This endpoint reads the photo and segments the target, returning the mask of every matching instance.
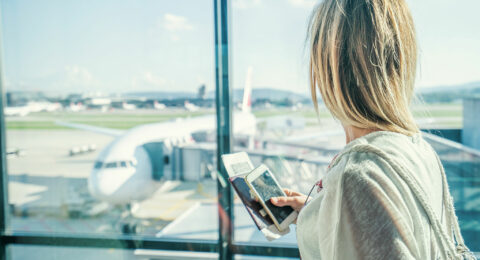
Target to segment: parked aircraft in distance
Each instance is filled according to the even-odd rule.
[[[32,101],[23,106],[9,106],[5,107],[4,112],[5,116],[25,116],[31,113],[40,112],[51,112],[56,111],[61,109],[62,107],[59,103],[43,102],[36,102]]]
[[[194,112],[199,110],[199,107],[194,104],[191,103],[187,101],[184,102],[184,107],[187,111]]]
[[[166,108],[166,105],[162,103],[159,103],[159,102],[155,100],[153,104],[153,108],[157,110],[162,110]]]

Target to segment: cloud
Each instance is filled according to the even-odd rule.
[[[261,0],[233,0],[233,7],[239,9],[246,9],[253,8],[261,4]]]
[[[131,84],[133,88],[146,89],[155,89],[158,87],[164,86],[167,82],[167,80],[161,77],[157,76],[150,71],[145,71],[140,75],[136,77],[133,78]]]
[[[317,1],[313,0],[288,0],[289,3],[295,7],[307,8],[311,8],[314,7]]]
[[[152,72],[148,71],[144,73],[143,78],[146,83],[153,85],[160,86],[165,84],[166,82],[167,81],[163,78],[158,77],[154,75],[153,74]]]
[[[76,83],[74,84],[80,83],[86,85],[90,85],[91,82],[92,84],[93,79],[92,74],[85,68],[75,65],[73,66],[67,66],[65,67],[65,71],[66,81],[72,83]]]
[[[83,89],[83,90],[99,86],[99,81],[94,78],[92,74],[87,68],[76,65],[69,66],[65,66],[64,71],[57,75],[53,77],[53,86],[56,88],[64,88],[62,87],[73,89],[75,88],[76,90]]]
[[[190,23],[186,17],[169,14],[168,13],[164,15],[163,20],[163,28],[171,32],[175,32],[191,30],[195,27]]]

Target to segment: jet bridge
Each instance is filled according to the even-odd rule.
[[[263,144],[264,149],[249,150],[243,147],[235,147],[235,151],[244,151],[248,153],[254,165],[266,164],[275,174],[281,185],[287,187],[301,191],[308,191],[312,183],[321,178],[336,151],[332,148],[323,148],[315,146],[292,144],[275,141],[271,143]],[[155,180],[169,180],[198,181],[205,178],[215,178],[216,170],[215,143],[209,142],[202,143],[176,142],[169,140],[148,143],[143,146],[149,155],[152,163],[152,178]],[[270,149],[269,145],[274,145],[275,148]]]

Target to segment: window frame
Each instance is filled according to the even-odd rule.
[[[213,0],[214,16],[215,42],[216,100],[217,126],[217,166],[220,172],[217,184],[219,203],[219,240],[207,240],[167,239],[134,235],[71,235],[43,232],[23,232],[11,231],[7,229],[9,221],[8,198],[8,178],[6,154],[6,132],[4,110],[5,96],[3,68],[2,27],[0,23],[0,164],[1,173],[0,182],[0,259],[9,259],[8,245],[25,245],[94,248],[141,249],[163,250],[197,252],[219,252],[219,259],[226,260],[234,259],[234,255],[246,255],[292,257],[299,257],[298,247],[292,245],[272,246],[268,244],[256,244],[233,241],[234,218],[233,213],[233,192],[230,184],[226,180],[227,174],[220,160],[222,154],[231,152],[232,143],[232,90],[230,86],[230,70],[229,61],[231,57],[229,50],[229,37],[230,19],[229,12],[231,0]],[[227,219],[220,217],[222,211],[227,213]],[[2,17],[0,11],[0,22]],[[132,167],[136,165],[132,162]],[[106,163],[102,163],[103,168]]]

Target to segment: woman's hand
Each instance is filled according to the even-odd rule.
[[[291,206],[295,211],[300,212],[300,211],[304,205],[307,198],[307,196],[298,192],[292,191],[288,189],[284,189],[284,193],[285,192],[287,196],[285,197],[272,197],[270,200],[273,205],[281,207],[286,206]]]

